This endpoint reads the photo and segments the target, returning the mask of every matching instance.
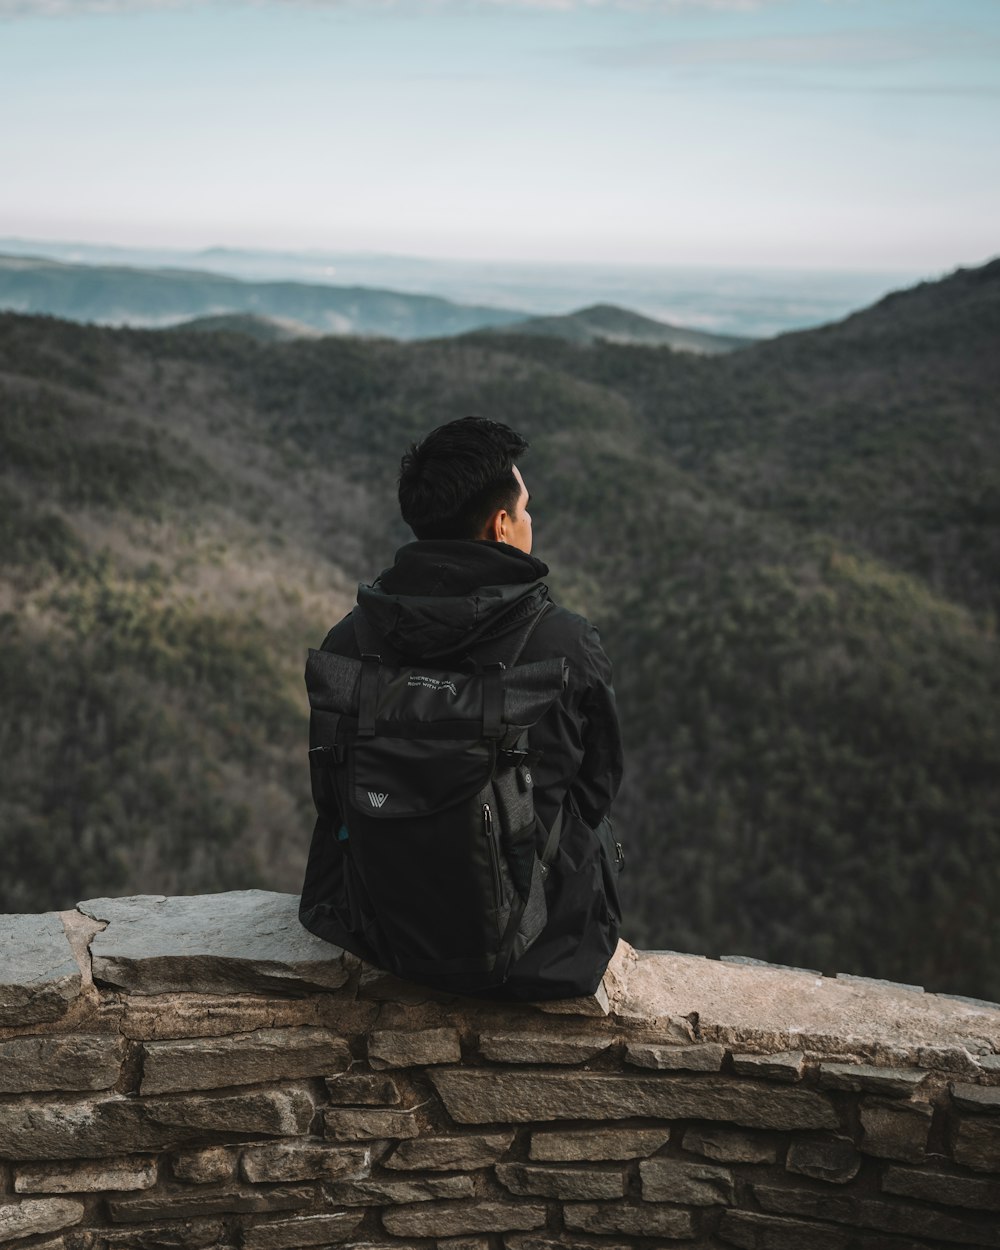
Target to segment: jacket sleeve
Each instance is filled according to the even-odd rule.
[[[595,828],[609,812],[620,785],[623,771],[623,750],[615,697],[611,664],[601,645],[597,629],[592,627],[585,640],[585,652],[588,662],[588,679],[580,701],[581,729],[583,756],[578,773],[571,790],[581,815],[588,825]]]
[[[610,665],[596,629],[582,618],[566,613],[553,622],[553,630],[540,641],[536,659],[564,655],[569,664],[569,683],[562,697],[531,730],[529,741],[542,755],[534,770],[536,808],[545,826],[551,825],[559,806],[566,802],[594,829],[608,812],[622,780],[623,753]]]

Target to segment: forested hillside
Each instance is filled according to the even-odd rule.
[[[627,937],[639,945],[723,953],[885,976],[976,995],[1000,997],[1000,675],[995,625],[1000,597],[1000,262],[888,298],[842,323],[719,356],[494,334],[415,344],[329,339],[264,344],[230,333],[109,331],[38,318],[0,316],[0,685],[4,695],[0,906],[8,910],[63,906],[93,893],[206,890],[252,884],[297,889],[311,825],[304,755],[303,655],[407,537],[395,515],[394,478],[403,446],[441,421],[472,412],[508,420],[533,442],[522,467],[532,493],[537,553],[551,563],[553,592],[598,623],[613,658],[629,756],[616,825],[629,850]]]

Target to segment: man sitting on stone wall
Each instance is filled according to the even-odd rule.
[[[361,659],[357,633],[378,638],[404,662],[453,667],[498,623],[538,612],[551,603],[544,579],[549,568],[533,555],[528,490],[517,464],[529,444],[505,424],[470,416],[439,427],[403,456],[399,480],[399,508],[417,538],[397,553],[395,563],[372,584],[359,586],[357,607],[328,633],[322,650]],[[595,992],[616,945],[620,916],[616,880],[622,853],[611,834],[608,813],[622,774],[622,749],[609,663],[595,628],[580,616],[553,604],[544,611],[523,649],[519,664],[565,656],[569,679],[560,697],[529,731],[529,747],[540,755],[533,768],[535,811],[541,824],[538,851],[561,811],[558,850],[544,881],[548,918],[540,938],[513,964],[507,981],[488,996],[525,1000],[569,997]],[[358,894],[345,879],[348,867],[337,835],[346,833],[331,789],[315,791],[318,812],[303,889],[300,918],[309,930],[378,963],[363,934],[378,919],[368,916],[357,923]]]

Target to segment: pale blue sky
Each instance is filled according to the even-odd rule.
[[[394,3],[267,0],[206,4],[191,0],[0,0],[0,234],[150,245],[358,249],[446,256],[676,264],[826,266],[941,271],[1000,253],[1000,3],[996,0],[580,0],[398,0]]]

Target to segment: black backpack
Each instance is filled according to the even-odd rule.
[[[564,658],[517,665],[520,654],[549,603],[495,641],[475,645],[460,664],[444,669],[396,660],[355,610],[354,619],[362,660],[311,649],[305,673],[311,708],[310,755],[315,785],[332,785],[343,824],[336,836],[343,855],[350,916],[344,944],[356,933],[358,955],[376,953],[381,966],[403,977],[456,993],[474,993],[502,985],[512,965],[540,935],[547,920],[544,879],[558,847],[561,811],[550,831],[541,830],[534,809],[528,731],[560,696],[568,677]]]

